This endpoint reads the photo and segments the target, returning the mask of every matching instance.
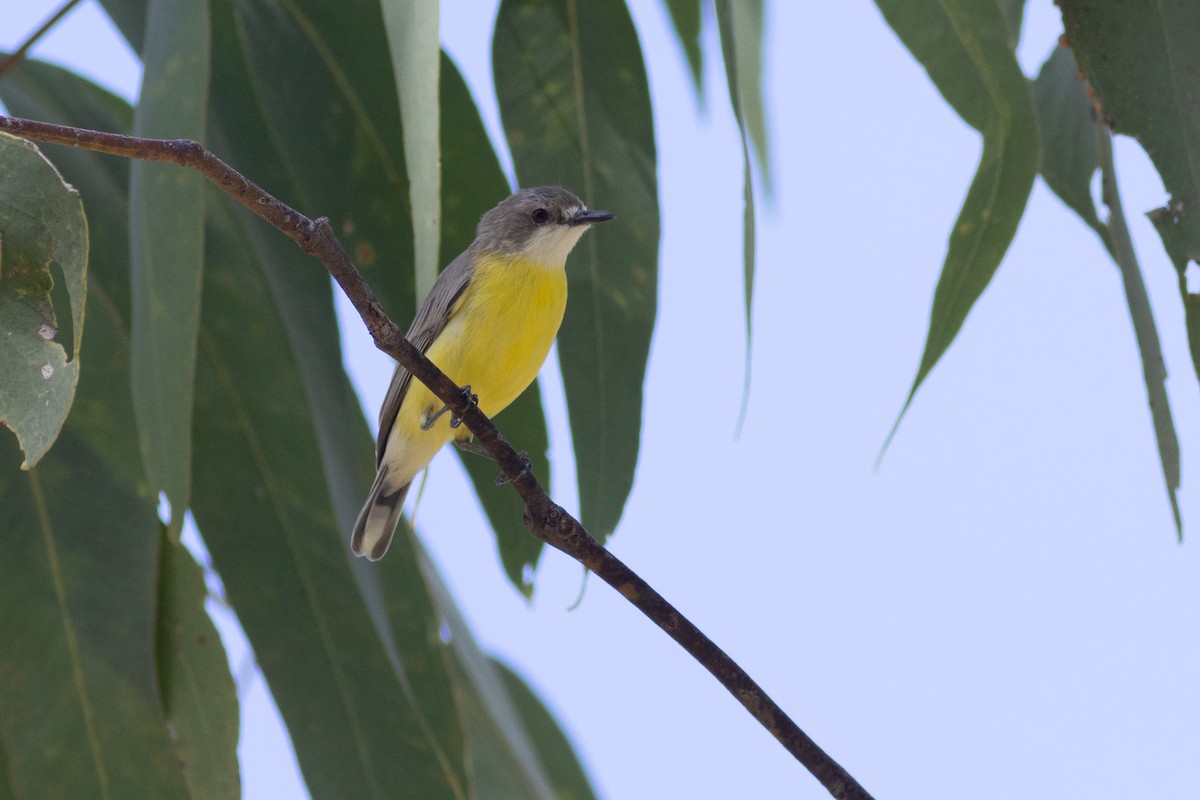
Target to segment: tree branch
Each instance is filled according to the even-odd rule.
[[[526,462],[476,405],[468,405],[460,388],[409,342],[390,319],[332,231],[328,218],[310,219],[274,198],[194,141],[146,139],[0,116],[0,130],[26,139],[70,146],[131,158],[174,163],[200,172],[232,197],[295,241],[301,249],[322,262],[359,313],[378,348],[395,358],[454,412],[499,464],[525,504],[525,521],[534,536],[573,558],[607,582],[703,665],[759,722],[839,800],[871,800],[865,789],[800,729],[742,668],[639,576],[595,540],[582,525],[548,496]]]

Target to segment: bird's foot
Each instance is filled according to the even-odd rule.
[[[452,412],[450,408],[444,405],[441,409],[431,415],[427,416],[420,426],[422,431],[426,431],[430,430],[439,418],[446,414]],[[478,395],[472,393],[470,384],[461,387],[460,391],[466,403],[470,406],[478,406]],[[451,429],[457,429],[461,424],[461,419],[457,416],[451,413],[450,424]]]

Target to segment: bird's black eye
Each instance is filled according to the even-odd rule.
[[[547,223],[550,219],[550,214],[547,209],[539,207],[531,213],[531,219],[535,224],[540,225]]]

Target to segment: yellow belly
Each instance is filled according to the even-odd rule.
[[[565,271],[522,261],[491,259],[478,264],[469,286],[458,302],[450,321],[428,350],[426,355],[459,385],[470,385],[482,411],[493,417],[515,400],[536,377],[560,326],[565,309],[567,290]],[[449,426],[450,414],[443,415],[427,432],[420,425],[445,405],[417,380],[411,381],[391,434],[385,458],[392,464],[398,486],[411,480],[453,436],[464,440],[471,435],[464,425],[452,430]]]

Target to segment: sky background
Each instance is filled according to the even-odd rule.
[[[1010,254],[955,342],[922,388],[877,472],[873,464],[916,372],[948,233],[979,160],[979,135],[955,116],[870,3],[768,3],[764,76],[774,194],[761,202],[751,395],[745,427],[735,439],[745,347],[741,279],[741,160],[711,19],[706,29],[706,101],[698,106],[660,1],[633,0],[656,112],[662,221],[659,313],[645,386],[644,435],[635,488],[611,548],[733,656],[815,740],[879,798],[1187,797],[1200,795],[1199,558],[1192,538],[1200,519],[1192,465],[1200,453],[1200,391],[1190,363],[1175,275],[1144,212],[1167,201],[1160,182],[1137,144],[1119,138],[1116,155],[1125,203],[1164,345],[1170,397],[1183,451],[1185,542],[1177,542],[1159,466],[1139,361],[1117,271],[1094,235],[1038,181]],[[606,585],[592,579],[578,608],[581,568],[553,551],[544,555],[531,605],[507,584],[477,502],[453,455],[434,461],[417,516],[418,528],[482,643],[521,672],[560,718],[603,798],[819,798],[829,796],[708,674]],[[217,610],[244,702],[242,765],[247,800],[306,797],[266,688],[227,613]],[[138,66],[88,1],[33,54],[80,69],[129,99],[137,96]],[[463,69],[495,141],[502,141],[489,74],[493,1],[444,3],[442,42]],[[553,496],[570,510],[577,508],[561,382],[553,358],[540,375],[551,424]],[[352,376],[373,421],[392,371],[357,320],[343,326]],[[1051,0],[1030,0],[1019,56],[1026,73],[1034,76],[1062,30]],[[54,9],[51,0],[0,0],[0,45],[9,50]]]

